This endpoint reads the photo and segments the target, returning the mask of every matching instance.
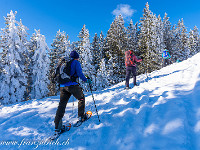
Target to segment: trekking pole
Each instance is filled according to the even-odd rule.
[[[93,96],[91,84],[89,84],[90,89],[94,103],[96,110],[96,111],[98,118],[100,124],[100,121],[97,108],[95,103],[94,96]]]
[[[74,95],[73,98],[73,103],[72,110],[72,114],[73,116],[74,108]]]

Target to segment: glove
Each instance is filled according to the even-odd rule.
[[[92,84],[92,83],[91,79],[87,79],[86,82],[87,83]]]

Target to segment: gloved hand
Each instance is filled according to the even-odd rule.
[[[92,83],[91,79],[87,79],[86,82],[87,83],[92,84]]]

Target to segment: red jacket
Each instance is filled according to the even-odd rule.
[[[129,50],[125,52],[125,63],[126,67],[129,66],[136,66],[136,63],[134,62],[140,62],[143,60],[141,59],[137,59],[137,57],[130,51],[132,50]]]

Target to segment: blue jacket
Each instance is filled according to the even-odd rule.
[[[171,57],[168,51],[164,51],[162,54],[162,57],[165,59],[171,58]]]
[[[75,77],[80,77],[85,83],[87,80],[87,79],[82,72],[82,70],[80,62],[78,60],[74,60],[73,62],[72,60],[71,66],[71,70],[70,74],[74,76]],[[69,81],[71,82],[68,82],[64,84],[60,84],[60,87],[64,87],[74,85],[78,85],[78,83],[76,82]]]

